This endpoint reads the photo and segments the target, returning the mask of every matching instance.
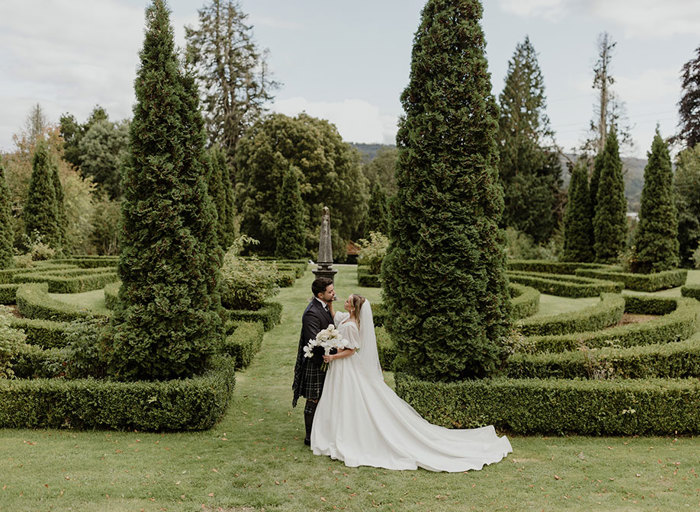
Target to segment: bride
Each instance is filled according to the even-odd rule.
[[[345,350],[323,358],[330,363],[321,397],[316,411],[311,434],[311,447],[315,455],[326,455],[344,462],[347,466],[356,467],[362,465],[398,470],[412,470],[420,467],[433,471],[459,472],[480,469],[486,464],[498,462],[513,450],[506,436],[498,438],[492,426],[473,429],[453,430],[430,424],[384,383],[378,356],[371,304],[360,295],[352,294],[345,303],[346,312],[337,312],[333,320],[343,338],[349,341]]]

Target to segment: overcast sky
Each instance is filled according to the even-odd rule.
[[[636,145],[628,154],[643,157],[649,148],[657,121],[664,137],[676,131],[681,67],[700,45],[700,0],[484,0],[484,29],[494,94],[501,93],[508,62],[518,42],[528,34],[538,54],[548,96],[548,112],[559,144],[566,149],[581,143],[592,116],[594,93],[591,87],[598,33],[607,30],[618,43],[611,62],[615,93],[625,102]],[[402,112],[398,96],[408,83],[411,44],[425,0],[240,0],[243,11],[249,14],[258,46],[270,50],[268,61],[275,79],[282,83],[271,109],[293,116],[302,110],[335,123],[345,141],[394,143],[397,118]],[[20,130],[31,107],[39,102],[51,122],[57,122],[62,112],[71,112],[82,122],[97,103],[105,108],[113,120],[130,117],[134,101],[133,84],[143,37],[145,0],[0,0],[0,152],[13,150],[12,135]],[[184,45],[184,25],[197,23],[197,10],[205,0],[169,0],[178,45]]]

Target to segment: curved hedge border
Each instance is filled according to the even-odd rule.
[[[61,322],[41,319],[37,319],[10,317],[9,322],[10,327],[23,330],[26,335],[26,343],[47,349],[50,348],[60,348],[66,345],[65,337],[67,328],[70,322]]]
[[[591,331],[565,335],[541,336],[532,336],[525,339],[524,349],[531,352],[561,352],[585,348],[600,348],[613,346],[628,347],[672,342],[686,339],[697,331],[700,318],[700,306],[691,299],[677,298],[637,297],[623,296],[625,300],[625,312],[630,313],[664,315],[647,322],[617,326],[600,331]]]
[[[104,316],[99,313],[55,300],[48,296],[48,283],[28,283],[20,285],[16,293],[16,301],[19,311],[24,317],[29,318],[64,321],[70,321],[81,318],[87,318],[100,316]]]
[[[604,293],[620,293],[624,286],[622,282],[620,282],[567,275],[558,275],[536,272],[507,271],[507,276],[510,281],[533,287],[543,293],[558,296],[575,298],[588,297],[594,297]]]
[[[101,289],[107,284],[118,281],[118,277],[115,271],[107,272],[97,272],[72,276],[70,275],[65,276],[47,273],[29,273],[15,276],[14,280],[19,283],[29,283],[44,282],[48,283],[48,289],[49,293],[78,293]]]
[[[685,284],[687,277],[687,269],[677,269],[661,272],[649,274],[638,274],[619,271],[613,271],[602,269],[579,269],[575,272],[577,276],[614,280],[623,282],[625,287],[630,290],[652,292],[681,286]]]
[[[222,351],[234,359],[236,369],[242,369],[247,367],[252,361],[254,357],[259,351],[263,342],[264,329],[261,322],[240,322],[235,327],[233,333],[227,336],[224,340]]]
[[[280,322],[283,307],[281,303],[273,302],[267,302],[263,307],[258,310],[225,310],[228,317],[229,322],[262,322],[265,331],[271,330],[274,326]]]
[[[7,305],[16,303],[16,291],[20,284],[0,284],[0,304],[4,304]]]
[[[514,271],[539,272],[553,274],[569,274],[573,275],[577,269],[595,269],[612,268],[609,265],[593,263],[573,262],[564,262],[545,260],[507,260],[507,269]]]
[[[364,265],[357,265],[357,273],[358,285],[364,287],[381,287],[380,274],[371,274],[368,266]]]
[[[116,267],[119,261],[119,256],[81,256],[66,258],[62,258],[51,260],[50,261],[57,264],[68,264],[77,266],[81,268],[91,268],[109,266]]]
[[[561,353],[527,354],[514,354],[507,362],[506,376],[513,378],[625,378],[632,379],[655,378],[681,378],[700,377],[700,332],[683,341],[625,348],[607,348],[572,351]]]
[[[75,265],[37,265],[37,266],[26,268],[13,268],[0,270],[0,284],[10,284],[15,283],[14,277],[29,273],[64,270],[75,270],[79,268]]]
[[[681,288],[681,295],[685,297],[693,298],[699,300],[700,300],[700,285],[686,285]]]
[[[166,381],[121,382],[91,379],[68,380],[62,379],[30,379],[0,380],[0,428],[73,428],[88,429],[103,428],[127,430],[157,431],[202,430],[209,429],[223,416],[230,400],[235,383],[234,363],[229,358],[219,358],[212,370],[199,377]]]
[[[402,373],[396,373],[395,377],[397,393],[431,423],[456,428],[472,428],[490,424],[517,434],[550,433],[558,434],[573,433],[588,435],[663,435],[700,433],[700,382],[696,379],[674,380],[669,379],[625,380],[494,379],[467,381],[452,383],[436,383],[421,381]]]
[[[511,298],[511,318],[514,320],[519,320],[536,314],[539,310],[540,291],[532,287],[510,282],[509,287]]]
[[[516,328],[525,336],[540,335],[566,334],[603,329],[620,321],[625,310],[625,300],[621,295],[605,293],[601,295],[601,300],[598,304],[574,312],[528,318],[520,320],[515,323]]]

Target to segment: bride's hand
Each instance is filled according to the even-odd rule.
[[[323,358],[323,359],[325,363],[329,363],[334,359],[333,355],[325,355],[324,353]]]

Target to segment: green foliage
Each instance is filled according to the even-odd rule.
[[[108,115],[104,108],[96,105],[85,123],[79,123],[73,114],[65,113],[61,115],[59,122],[59,132],[64,142],[64,159],[71,164],[78,170],[81,164],[81,156],[80,143],[82,139],[92,126],[97,123],[108,120]]]
[[[208,182],[208,189],[217,213],[217,238],[222,249],[226,250],[233,242],[235,235],[235,207],[233,197],[234,192],[231,181],[230,172],[225,151],[219,145],[214,145],[208,151],[208,156],[210,167],[210,172]]]
[[[184,378],[204,372],[223,335],[219,292],[221,252],[216,240],[214,208],[207,193],[203,121],[198,109],[198,95],[193,79],[180,71],[167,9],[163,0],[154,0],[145,13],[147,26],[135,88],[137,101],[130,129],[130,153],[123,181],[121,248],[118,270],[122,284],[109,341],[110,376],[123,380]]]
[[[104,287],[105,305],[108,309],[112,310],[116,309],[119,300],[118,296],[121,285],[121,281],[117,281],[112,283],[108,284]]]
[[[679,254],[681,267],[693,267],[693,253],[700,245],[700,143],[693,148],[689,148],[680,152],[677,157],[674,181],[675,201],[677,206],[679,219],[678,224]]]
[[[265,304],[266,300],[277,294],[279,290],[277,286],[278,275],[277,268],[274,262],[267,262],[254,259],[247,259],[240,256],[240,246],[236,241],[225,255],[223,265],[221,270],[222,280],[221,301],[223,306],[229,309],[257,310]]]
[[[227,358],[216,358],[212,368],[203,375],[192,378],[157,381],[122,382],[97,379],[26,379],[0,382],[0,428],[62,428],[85,429],[115,429],[133,431],[188,431],[209,429],[222,417],[229,403],[235,382],[233,363]]]
[[[276,244],[275,255],[280,258],[301,258],[308,254],[305,244],[305,209],[301,195],[298,176],[301,172],[292,165],[284,174],[282,184],[278,199],[276,231]]]
[[[541,272],[553,274],[575,274],[576,269],[583,268],[583,269],[594,268],[612,268],[614,267],[596,263],[591,263],[569,262],[545,260],[527,260],[509,259],[507,263],[508,270],[534,272]]]
[[[262,322],[241,322],[236,325],[233,333],[225,337],[222,349],[223,353],[229,355],[235,363],[236,369],[242,369],[247,368],[261,347],[263,339],[264,331]]]
[[[318,250],[318,234],[323,205],[330,208],[333,240],[333,252],[336,259],[345,254],[345,240],[352,239],[363,217],[366,198],[367,181],[362,174],[358,153],[344,142],[334,126],[327,121],[314,118],[303,113],[294,118],[279,114],[269,115],[249,129],[239,144],[235,157],[235,165],[238,175],[236,200],[241,216],[241,232],[261,241],[257,251],[263,254],[273,254],[276,248],[277,215],[284,173],[293,166],[302,172],[297,173],[304,209],[304,220],[306,227],[306,250],[312,253]]]
[[[23,331],[12,328],[8,318],[10,314],[3,305],[0,308],[0,380],[12,378],[14,374],[12,367],[12,359],[16,356],[20,349],[21,345],[25,342],[26,336]]]
[[[614,130],[608,135],[602,159],[602,166],[596,199],[593,224],[594,232],[594,248],[596,261],[606,263],[617,261],[625,246],[627,231],[627,222],[626,218],[627,206],[624,194],[624,184],[622,176],[622,165],[619,155],[619,149],[616,132]]]
[[[18,284],[0,284],[0,304],[15,304],[16,300],[16,291],[19,286]]]
[[[101,197],[95,203],[92,215],[92,229],[89,240],[96,253],[102,255],[116,255],[119,251],[118,229],[121,213],[121,202],[109,200],[105,197]]]
[[[512,227],[508,227],[504,230],[505,246],[506,254],[509,260],[516,259],[520,260],[523,259],[527,260],[532,259],[552,259],[556,258],[557,250],[555,245],[552,240],[545,246],[537,245],[529,235],[519,231]]]
[[[634,241],[633,258],[630,267],[633,272],[651,273],[669,270],[678,266],[679,261],[678,224],[678,216],[674,201],[673,188],[673,174],[668,147],[657,130],[644,174],[644,187],[642,193],[640,217]]]
[[[384,190],[386,194],[390,196],[396,194],[397,188],[395,175],[398,156],[398,152],[396,147],[389,147],[383,146],[377,151],[375,156],[368,162],[363,165],[363,173],[368,180],[371,186],[379,185]]]
[[[48,283],[43,282],[41,283],[29,283],[23,284],[17,289],[16,296],[16,303],[19,311],[24,317],[31,318],[61,321],[71,321],[77,319],[98,316],[95,312],[56,300],[48,296]]]
[[[406,115],[401,119],[397,139],[399,158],[397,170],[398,191],[390,206],[390,246],[381,268],[387,328],[397,344],[401,368],[414,375],[433,380],[451,380],[488,375],[498,367],[506,354],[501,340],[507,335],[509,320],[509,296],[504,269],[505,257],[498,225],[503,208],[502,191],[498,181],[497,106],[491,92],[490,76],[484,52],[485,40],[479,23],[482,13],[481,3],[476,0],[431,0],[425,5],[414,40],[409,84],[400,97]]]
[[[386,370],[390,370],[392,368],[396,355],[396,349],[386,329],[382,327],[378,327],[376,330],[377,349],[381,367]]]
[[[380,274],[382,263],[386,255],[390,243],[388,237],[380,232],[369,232],[369,240],[362,239],[357,242],[361,249],[358,256],[358,264],[367,266],[370,274]]]
[[[380,183],[374,183],[371,189],[367,212],[363,221],[363,226],[362,233],[366,236],[373,232],[388,234],[388,213],[387,198]]]
[[[688,148],[692,148],[700,144],[700,124],[697,113],[700,108],[700,96],[698,92],[700,89],[700,46],[695,50],[696,56],[684,64],[681,74],[681,80],[682,94],[679,103],[680,132],[676,137],[684,142]]]
[[[525,336],[567,334],[597,330],[619,323],[625,310],[625,300],[620,294],[602,293],[600,303],[577,311],[552,315],[532,317],[520,320],[515,323],[515,327]]]
[[[565,261],[588,262],[592,261],[594,256],[592,251],[593,241],[592,210],[590,202],[590,190],[589,192],[586,160],[581,159],[573,167],[568,193],[568,201],[564,217],[564,247],[561,259]]]
[[[357,281],[359,286],[364,287],[381,288],[381,275],[372,273],[371,272],[368,266],[358,265],[357,270]]]
[[[682,296],[694,298],[700,301],[700,285],[686,285],[681,288],[681,292]]]
[[[687,270],[683,269],[678,269],[659,272],[651,274],[639,274],[622,272],[621,269],[581,269],[576,270],[576,275],[584,277],[617,281],[623,282],[626,289],[638,291],[653,292],[665,289],[679,287],[686,283],[687,276]]]
[[[577,298],[584,297],[594,297],[599,295],[604,292],[613,293],[620,293],[623,288],[623,283],[619,282],[598,279],[536,272],[508,271],[507,275],[510,281],[533,287],[543,293],[556,296]]]
[[[129,126],[128,120],[117,124],[105,119],[93,123],[82,137],[78,145],[81,172],[83,176],[89,177],[113,200],[118,198],[122,195],[121,182],[121,172],[128,156]]]
[[[11,317],[9,320],[11,326],[15,329],[20,329],[26,333],[26,343],[37,346],[44,349],[53,348],[62,348],[66,346],[66,330],[70,324],[69,322],[62,322],[40,319]]]
[[[63,231],[61,224],[63,220],[56,195],[57,191],[60,187],[60,182],[57,187],[53,177],[57,172],[57,168],[50,156],[45,142],[40,141],[37,145],[33,160],[33,169],[27,198],[23,211],[26,234],[31,237],[35,232],[54,249],[60,249]]]
[[[561,183],[561,167],[554,146],[553,135],[546,112],[546,99],[544,89],[544,80],[537,59],[537,55],[528,37],[518,45],[508,67],[504,89],[499,98],[500,110],[498,138],[500,155],[499,174],[505,192],[504,201],[503,224],[528,234],[537,243],[548,241],[558,224],[559,190]]]
[[[226,313],[230,322],[261,322],[265,331],[269,331],[281,321],[282,304],[275,302],[267,302],[256,310],[227,310]]]
[[[12,217],[10,192],[6,182],[4,165],[0,157],[0,269],[4,269],[13,266],[13,244],[14,234],[12,228]]]
[[[48,283],[48,289],[49,293],[79,293],[103,288],[107,284],[114,282],[118,280],[116,268],[95,268],[97,269],[74,271],[53,271],[31,272],[18,275],[14,278],[16,283],[29,283],[44,282]]]
[[[700,431],[700,409],[696,406],[700,398],[700,382],[696,379],[675,380],[669,379],[628,380],[500,379],[473,380],[451,383],[439,383],[422,381],[405,374],[396,374],[397,393],[428,421],[435,424],[455,428],[466,428],[490,425],[519,434],[561,434],[572,432],[582,435],[663,435],[696,434]]]
[[[108,361],[100,341],[103,330],[108,326],[107,318],[94,318],[92,319],[76,320],[70,323],[65,329],[66,343],[70,352],[69,361],[66,371],[66,376],[72,379],[92,377],[105,378]]]
[[[540,292],[535,288],[514,283],[510,281],[509,286],[511,297],[511,316],[513,320],[519,320],[533,315],[537,313],[539,309]]]
[[[593,160],[593,167],[589,185],[591,215],[594,215],[596,210],[598,190],[604,161],[604,153],[600,151]]]

